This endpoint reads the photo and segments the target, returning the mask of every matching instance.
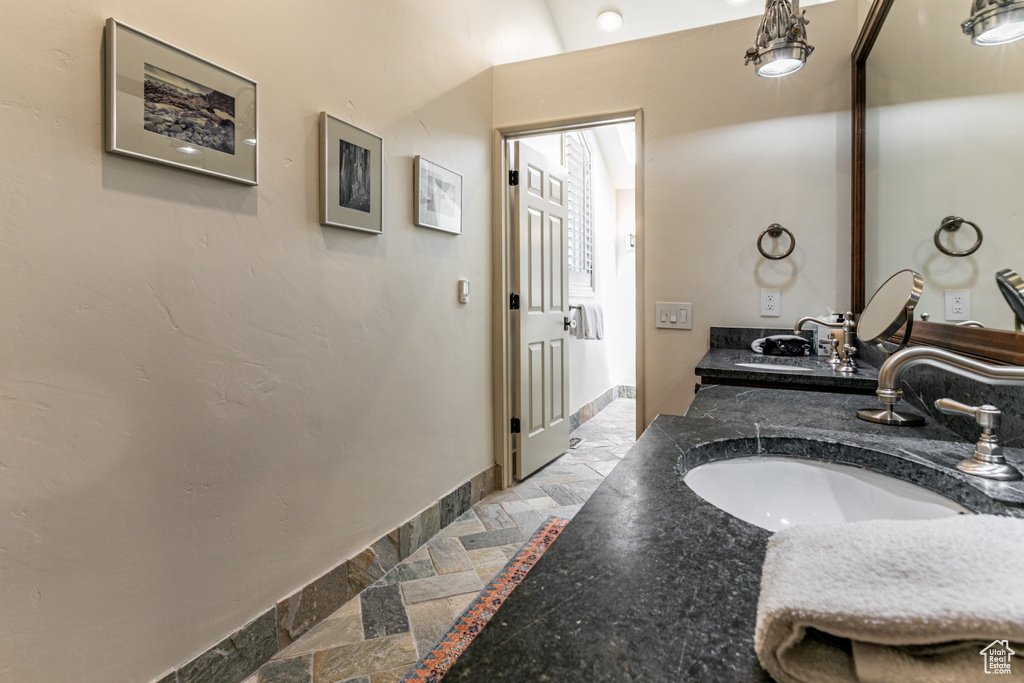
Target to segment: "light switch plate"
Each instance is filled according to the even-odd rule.
[[[666,329],[692,329],[692,303],[674,303],[658,302],[656,312],[656,327]]]

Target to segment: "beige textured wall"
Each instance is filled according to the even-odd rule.
[[[0,681],[146,681],[185,661],[397,525],[492,462],[490,259],[492,63],[553,53],[561,49],[543,1],[507,5],[497,0],[269,3],[80,1],[72,3],[24,3],[4,16],[0,79],[0,321]],[[259,82],[261,185],[252,188],[102,152],[101,34],[108,15]],[[322,109],[382,136],[385,144],[385,225],[383,237],[317,225],[317,115]],[[465,234],[459,237],[412,226],[412,159],[417,153],[464,174]],[[470,304],[456,303],[456,282],[464,277],[473,283]]]
[[[850,55],[858,27],[858,0],[841,0],[808,9],[810,43],[817,48],[805,69],[786,79],[758,79],[742,61],[743,50],[753,42],[757,18],[495,68],[495,126],[513,126],[643,107],[645,130],[644,320],[646,365],[644,374],[647,422],[659,413],[683,413],[693,397],[694,366],[706,349],[710,325],[790,325],[800,316],[849,306],[850,212],[849,157]],[[799,245],[790,259],[772,263],[759,256],[755,244],[758,233],[776,221],[795,232]],[[692,301],[695,322],[693,331],[655,330],[654,309],[656,301]],[[759,287],[782,289],[782,318],[759,317]]]

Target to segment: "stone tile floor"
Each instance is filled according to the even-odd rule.
[[[328,618],[279,653],[244,683],[393,683],[401,680],[418,659],[443,635],[475,597],[550,515],[571,519],[635,442],[635,399],[617,399],[571,434],[585,441],[511,489],[493,493],[431,539],[423,547]]]

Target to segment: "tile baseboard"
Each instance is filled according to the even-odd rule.
[[[619,385],[609,389],[570,415],[570,433],[595,416],[617,398],[636,398],[636,388],[632,385]]]
[[[242,683],[278,652],[322,621],[417,550],[432,537],[497,488],[497,465],[492,465],[437,500],[411,519],[292,595],[266,610],[261,615],[206,651],[157,679],[152,683]]]

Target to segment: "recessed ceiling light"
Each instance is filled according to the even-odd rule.
[[[189,145],[179,146],[176,149],[181,152],[187,154],[195,155],[202,154],[201,150]]]
[[[599,14],[597,18],[598,24],[601,29],[606,32],[613,32],[618,30],[623,25],[623,19],[620,13],[608,10]]]
[[[750,1],[748,0],[726,0],[728,4],[735,6],[741,6],[746,4]]]

